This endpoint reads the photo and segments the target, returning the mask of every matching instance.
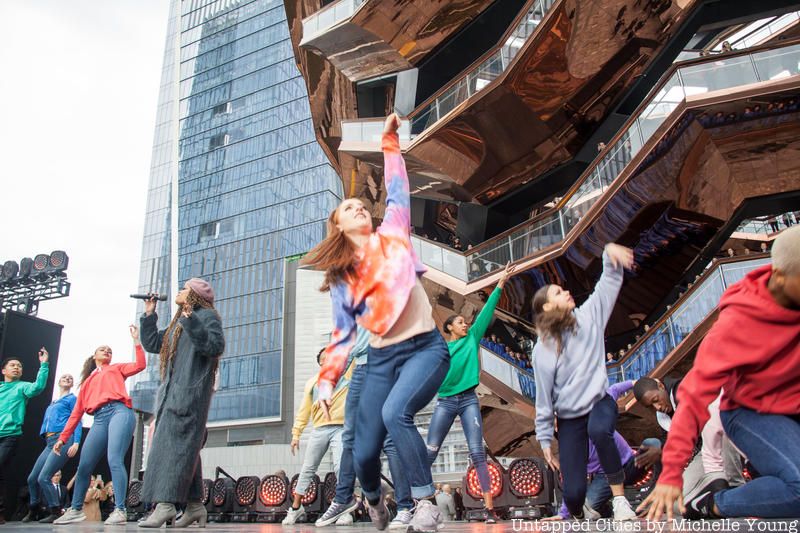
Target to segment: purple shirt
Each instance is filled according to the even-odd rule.
[[[587,475],[592,474],[604,473],[594,444],[590,438],[588,444],[589,451],[587,465]],[[615,430],[614,439],[620,456],[621,464],[626,464],[634,455],[633,451],[623,437]],[[634,381],[626,381],[611,386],[607,389],[607,393],[616,401],[633,387]],[[563,501],[559,514],[563,519],[568,519],[570,515],[565,504]]]

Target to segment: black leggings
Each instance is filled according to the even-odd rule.
[[[608,394],[601,398],[587,415],[573,419],[558,418],[558,436],[564,500],[572,516],[583,517],[583,507],[587,486],[588,439],[592,440],[597,450],[600,462],[610,485],[620,484],[624,482],[624,473],[619,454],[614,439],[614,433],[618,412],[616,403]]]

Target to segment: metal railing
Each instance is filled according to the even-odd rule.
[[[757,259],[720,263],[714,270],[707,272],[703,280],[693,286],[691,292],[663,321],[656,323],[622,361],[619,365],[608,367],[609,384],[642,377],[647,375],[670,353],[716,308],[723,293],[731,285],[739,281],[748,273],[758,267],[769,264],[770,259],[762,257]]]
[[[489,374],[509,388],[519,394],[527,398],[533,403],[535,400],[535,381],[532,373],[526,371],[518,366],[503,358],[498,354],[481,345],[480,348],[480,360],[481,370]]]
[[[316,12],[302,21],[303,29],[303,36],[301,45],[306,43],[329,29],[345,20],[349,19],[366,0],[340,0],[327,6]]]
[[[412,122],[411,131],[416,135],[429,128],[457,106],[479,92],[496,79],[505,71],[557,0],[537,0],[522,17],[513,32],[507,38],[503,45],[466,73],[446,86],[426,105],[410,116]]]
[[[785,30],[791,25],[800,21],[800,12],[791,12],[771,19],[767,21],[762,20],[749,24],[744,28],[726,39],[733,49],[744,48],[749,48],[760,44]],[[722,51],[722,43],[720,43],[712,49],[717,52]]]
[[[483,243],[473,249],[463,253],[417,236],[412,236],[412,242],[424,264],[465,282],[469,282],[501,269],[508,262],[519,261],[563,240],[616,179],[659,127],[688,96],[800,74],[800,44],[790,44],[782,47],[738,53],[690,61],[683,65],[676,65],[671,76],[654,90],[635,116],[601,157],[597,159],[557,207]]]

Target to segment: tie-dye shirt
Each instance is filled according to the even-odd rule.
[[[389,332],[404,309],[418,277],[425,272],[425,268],[418,259],[410,241],[410,200],[409,183],[404,161],[400,152],[398,134],[383,135],[384,170],[387,193],[385,216],[382,223],[357,252],[356,274],[353,278],[333,285],[330,290],[333,308],[334,328],[330,344],[326,348],[327,359],[319,374],[318,391],[319,399],[329,399],[334,386],[344,370],[350,352],[355,342],[357,324],[379,337]]]

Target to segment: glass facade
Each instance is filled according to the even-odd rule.
[[[284,258],[309,250],[324,237],[326,217],[342,198],[341,181],[328,163],[314,135],[305,85],[295,63],[282,0],[185,0],[179,3],[179,67],[171,69],[180,79],[170,84],[178,101],[177,198],[177,286],[194,276],[206,279],[216,288],[216,305],[225,326],[226,350],[220,365],[219,387],[212,403],[209,422],[219,422],[280,417]]]

